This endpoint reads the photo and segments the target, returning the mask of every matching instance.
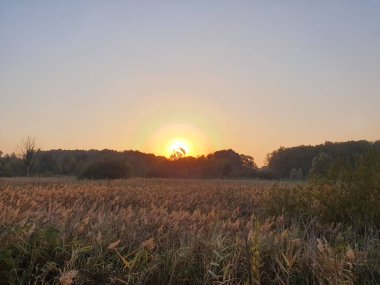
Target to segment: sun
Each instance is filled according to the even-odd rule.
[[[191,143],[187,140],[183,138],[174,138],[168,142],[166,151],[167,157],[169,157],[176,153],[180,154],[182,156],[187,156],[191,154]]]
[[[204,130],[200,128],[189,124],[177,123],[171,123],[164,125],[155,127],[155,129],[147,130],[146,133],[147,137],[142,137],[139,148],[159,156],[163,156],[167,158],[171,157],[173,153],[173,149],[177,149],[182,147],[185,151],[187,156],[195,157],[209,153],[221,143],[216,144],[216,141],[221,140],[217,137],[210,137],[206,134],[208,130]],[[210,134],[213,135],[213,130],[210,130]]]

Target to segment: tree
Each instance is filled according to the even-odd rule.
[[[186,152],[184,148],[180,147],[180,148],[175,149],[170,156],[170,159],[174,161],[177,160],[178,160],[186,156]]]
[[[313,176],[327,176],[332,166],[334,161],[332,157],[324,152],[321,152],[318,156],[314,157],[312,161],[312,167],[310,170],[310,174]]]
[[[22,160],[23,161],[26,173],[26,176],[30,176],[30,174],[31,168],[36,151],[35,142],[34,138],[28,136],[25,140],[23,138],[18,148],[19,155]]]

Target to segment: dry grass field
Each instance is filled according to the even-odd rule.
[[[238,284],[380,284],[380,264],[379,233],[374,223],[364,223],[359,227],[349,222],[335,222],[322,198],[321,193],[334,202],[329,189],[319,190],[310,186],[259,181],[196,180],[135,179],[110,181],[80,181],[60,179],[1,179],[0,184],[0,281],[4,284]]]

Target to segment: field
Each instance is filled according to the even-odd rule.
[[[379,233],[374,222],[365,222],[366,215],[358,220],[348,214],[358,207],[341,205],[342,196],[337,196],[333,189],[318,189],[305,184],[279,183],[260,181],[138,179],[107,181],[81,181],[58,179],[1,179],[0,184],[0,282],[7,284],[252,284],[380,284],[380,266]]]

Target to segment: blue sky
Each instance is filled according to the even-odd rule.
[[[252,155],[260,165],[267,153],[281,146],[363,139],[380,140],[380,1],[8,1],[0,0],[0,151],[11,153],[21,138],[30,135],[35,137],[38,144],[42,149],[61,148],[92,148],[133,149],[160,154],[164,152],[163,144],[173,137],[189,137],[197,155],[228,147]]]

